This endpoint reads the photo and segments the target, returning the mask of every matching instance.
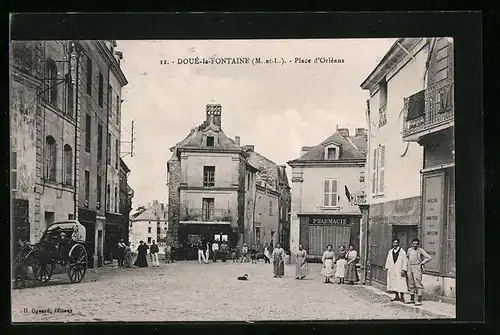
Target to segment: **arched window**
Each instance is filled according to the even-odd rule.
[[[64,184],[67,185],[71,186],[72,184],[73,170],[73,164],[72,149],[70,145],[66,144],[64,147]]]
[[[56,179],[57,154],[56,143],[55,139],[51,136],[46,137],[45,168],[45,178],[49,180],[55,181]]]
[[[47,59],[46,69],[47,73],[46,74],[47,81],[48,95],[47,97],[49,102],[52,104],[56,104],[57,102],[58,95],[57,76],[58,72],[57,67],[54,61],[50,59],[48,61]]]

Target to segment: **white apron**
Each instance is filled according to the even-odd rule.
[[[393,249],[390,249],[387,256],[385,267],[387,270],[387,291],[390,291],[404,293],[408,291],[406,277],[401,275],[401,271],[403,270],[407,271],[407,258],[406,253],[401,247],[399,253],[396,263],[394,263],[392,253]]]

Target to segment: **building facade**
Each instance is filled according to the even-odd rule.
[[[57,221],[72,219],[76,218],[77,177],[75,159],[79,130],[77,124],[78,115],[75,106],[75,76],[74,44],[67,41],[12,41],[11,46],[11,61],[10,65],[11,81],[10,89],[11,109],[11,184],[13,208],[12,228],[15,240],[21,239],[28,240],[32,243],[39,239],[47,226]]]
[[[121,215],[117,213],[118,201],[117,197],[119,182],[118,175],[119,165],[121,90],[128,82],[120,68],[121,53],[114,50],[116,45],[115,41],[77,41],[77,69],[79,74],[77,84],[77,106],[80,124],[80,148],[77,152],[77,166],[79,170],[79,180],[80,188],[78,194],[79,198],[78,202],[79,220],[86,227],[89,244],[89,254],[94,256],[91,263],[97,266],[103,265],[104,255],[104,246],[106,239],[106,230],[111,234],[117,230],[112,228],[121,223]],[[108,223],[111,229],[106,229]]]
[[[128,240],[129,240],[133,249],[135,250],[139,244],[140,241],[142,241],[150,246],[154,240],[159,246],[164,244],[168,227],[168,208],[164,203],[160,203],[155,199],[152,204],[148,204],[148,207],[143,211],[134,214],[130,220],[130,227]]]
[[[287,252],[290,252],[290,229],[291,207],[291,189],[288,178],[285,165],[278,165],[278,191],[280,195],[279,198],[279,206],[278,210],[279,216],[279,224],[278,231],[279,241]]]
[[[248,186],[247,182],[254,183],[255,177],[245,178],[248,174],[252,175],[258,170],[247,162],[248,154],[244,151],[222,131],[221,123],[222,109],[221,105],[208,104],[206,110],[206,120],[199,126],[192,129],[189,135],[175,146],[171,148],[172,156],[167,164],[167,176],[169,188],[169,219],[170,227],[168,234],[170,241],[187,257],[194,257],[196,245],[217,240],[226,240],[230,247],[235,247],[247,238],[248,230],[245,226],[245,218],[248,194],[254,189],[253,185]]]
[[[125,242],[129,242],[130,213],[132,209],[132,203],[134,192],[128,183],[128,178],[130,171],[128,167],[122,159],[120,159],[119,184],[119,211],[122,216],[122,220],[121,229],[119,232],[119,238],[125,240]]]
[[[387,252],[391,247],[391,241],[395,236],[400,239],[402,247],[407,248],[414,237],[419,237],[423,246],[434,259],[425,267],[424,282],[425,288],[441,290],[445,295],[454,292],[455,251],[454,246],[454,160],[453,127],[453,43],[447,38],[402,38],[397,40],[377,66],[360,87],[371,92],[368,103],[369,141],[367,172],[368,179],[367,216],[367,232],[365,256],[367,279],[385,283],[386,279],[383,269]]]
[[[283,175],[280,167],[274,162],[255,151],[253,145],[246,145],[241,148],[249,155],[248,162],[260,170],[256,174],[256,182],[255,207],[249,209],[254,211],[254,217],[253,221],[248,221],[250,229],[252,233],[247,241],[251,244],[256,244],[260,249],[267,243],[272,246],[281,241],[280,234],[281,230],[280,211],[283,207],[283,203],[289,198],[290,190],[282,186],[284,182],[281,178]]]
[[[359,208],[354,202],[354,198],[364,192],[365,186],[365,171],[367,136],[365,129],[356,129],[355,136],[350,136],[348,129],[344,128],[338,130],[319,145],[302,148],[300,157],[287,163],[292,167],[292,191],[290,237],[290,247],[293,257],[301,244],[311,258],[319,258],[329,243],[336,251],[340,245],[347,246],[352,243],[355,248],[359,248],[359,231],[361,215]]]

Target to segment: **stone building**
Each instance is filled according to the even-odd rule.
[[[119,211],[122,216],[121,230],[119,230],[118,234],[120,239],[124,239],[127,243],[129,236],[130,213],[132,209],[132,201],[134,194],[133,190],[128,183],[128,178],[130,171],[128,167],[122,159],[120,159],[119,184]]]
[[[119,200],[117,198],[119,182],[118,172],[119,168],[120,133],[121,89],[128,83],[120,67],[121,53],[114,50],[116,43],[112,41],[79,41],[77,45],[77,66],[79,74],[77,83],[78,101],[81,134],[79,139],[81,143],[79,152],[77,156],[77,164],[80,172],[79,209],[79,221],[86,226],[90,251],[95,257],[93,261],[98,266],[102,264],[107,221],[112,226],[120,223],[121,215],[117,213]],[[113,230],[108,229],[108,234]]]
[[[75,91],[74,58],[72,58],[73,44],[67,41],[12,41],[11,46],[11,61],[10,65],[11,79],[10,91],[11,105],[11,182],[13,205],[13,216],[12,221],[15,240],[21,238],[35,242],[41,235],[47,226],[54,222],[75,218],[77,174],[75,172],[75,154],[78,144],[76,139],[79,135],[77,124],[77,112],[75,108]]]
[[[370,75],[366,78],[361,87],[370,92],[367,115],[370,129],[367,171],[368,181],[368,192],[366,212],[368,219],[365,259],[368,279],[385,283],[386,279],[383,269],[385,258],[393,237],[398,237],[405,248],[409,246],[412,238],[419,237],[423,247],[434,259],[426,265],[423,279],[426,289],[448,295],[455,295],[455,244],[454,151],[453,128],[454,117],[453,64],[453,41],[447,38],[400,38],[393,45]]]
[[[340,245],[347,246],[352,243],[357,250],[359,246],[359,232],[361,213],[354,201],[355,197],[363,194],[365,187],[365,171],[367,138],[365,129],[357,128],[354,136],[350,136],[348,128],[341,128],[321,143],[315,146],[302,147],[300,158],[287,162],[292,168],[292,191],[290,237],[290,248],[293,256],[301,244],[311,258],[319,258],[329,243],[336,251]]]
[[[253,207],[252,193],[255,189],[255,173],[259,170],[248,162],[248,154],[233,140],[228,137],[222,130],[222,106],[215,104],[209,104],[206,108],[206,119],[200,126],[193,128],[186,138],[171,148],[172,155],[167,164],[167,183],[169,187],[169,227],[168,236],[172,243],[187,257],[194,257],[196,244],[210,242],[217,240],[227,240],[230,247],[235,247],[243,241],[249,241],[251,233],[248,228],[249,209]]]
[[[287,224],[287,220],[290,204],[290,190],[284,166],[280,166],[262,155],[255,151],[253,145],[246,145],[241,148],[249,155],[248,162],[260,170],[256,174],[256,194],[254,211],[254,221],[249,220],[249,226],[252,233],[248,243],[255,244],[261,247],[266,243],[274,245],[279,242],[286,248],[289,243],[285,240]],[[237,137],[237,144],[241,140]]]
[[[32,242],[36,241],[47,226],[55,221],[78,219],[87,229],[88,249],[91,265],[102,263],[106,218],[106,212],[113,214],[108,216],[108,222],[117,221],[118,183],[120,136],[120,116],[121,90],[127,81],[120,68],[121,53],[114,51],[115,41],[12,41],[11,83],[12,119],[12,178],[14,210],[13,224],[21,235],[28,236]]]
[[[133,249],[138,247],[140,240],[149,245],[151,245],[153,240],[154,242],[160,245],[164,244],[165,239],[168,228],[168,209],[166,205],[155,200],[154,200],[152,204],[148,204],[147,208],[142,211],[135,213],[130,219],[130,224],[129,237],[128,237]]]

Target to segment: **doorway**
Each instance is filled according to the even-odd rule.
[[[412,239],[418,237],[418,226],[416,225],[392,225],[392,233],[393,239],[398,238],[400,242],[400,246],[406,251],[411,245],[412,243]],[[392,245],[392,240],[391,243]]]

